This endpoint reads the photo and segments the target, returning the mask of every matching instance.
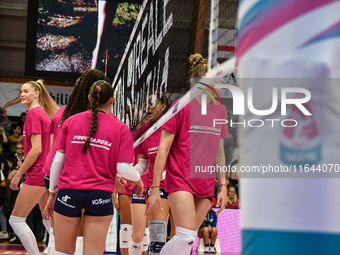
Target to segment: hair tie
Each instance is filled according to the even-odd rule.
[[[98,90],[98,94],[101,90],[100,86],[96,86]]]
[[[195,61],[193,62],[192,66],[194,66],[204,58],[201,57],[199,58]]]

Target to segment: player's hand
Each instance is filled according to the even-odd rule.
[[[129,182],[127,180],[117,173],[116,178],[116,182],[118,180],[122,182],[123,184],[127,184]]]
[[[57,193],[55,193],[49,192],[49,197],[43,213],[47,218],[48,219],[52,219],[53,217],[53,208],[55,200]]]
[[[11,178],[10,188],[13,190],[19,190],[18,184],[19,185],[21,178],[21,176],[20,176],[16,173],[12,179]]]
[[[161,203],[161,200],[159,192],[159,187],[155,187],[151,189],[151,192],[149,197],[147,201],[146,208],[145,216],[149,217],[150,211],[154,203],[157,202],[160,210],[163,210]]]
[[[140,179],[137,183],[137,193],[136,191],[137,197],[141,198],[142,195],[144,190],[144,182],[143,184],[141,177]]]
[[[117,174],[115,182],[115,190],[119,191],[120,192],[125,192],[125,188],[123,184],[122,185],[121,180],[123,180],[121,176]]]
[[[227,203],[227,190],[225,186],[221,186],[220,191],[220,192],[217,197],[217,207],[221,207],[220,208],[216,213],[216,215],[218,215],[224,210]]]

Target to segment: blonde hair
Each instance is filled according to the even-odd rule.
[[[189,62],[191,66],[189,73],[190,78],[200,78],[202,74],[207,72],[208,68],[208,60],[203,58],[201,54],[197,53],[193,54],[189,57]]]
[[[237,202],[238,198],[237,196],[235,187],[232,186],[228,188],[227,193],[227,200],[229,204],[232,204]],[[229,197],[229,191],[232,189],[234,189],[235,193],[235,196],[233,200],[232,201]]]
[[[35,91],[39,91],[38,101],[40,106],[43,108],[51,120],[55,113],[59,108],[59,107],[51,97],[47,91],[44,85],[44,81],[41,79],[40,79],[36,81],[29,81],[24,84],[30,84],[32,88],[34,88]]]

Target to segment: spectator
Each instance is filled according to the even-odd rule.
[[[2,231],[0,233],[0,240],[5,239],[9,239],[9,235],[7,231],[7,223],[6,212],[8,211],[10,203],[11,203],[11,193],[12,193],[8,185],[8,187],[7,188],[7,183],[6,178],[7,179],[3,173],[0,169],[1,173],[0,196],[0,222]],[[17,162],[16,158],[14,157],[10,157],[7,159],[7,163],[9,170],[10,171],[11,171],[16,168]],[[10,190],[7,192],[6,188]]]
[[[239,200],[236,193],[236,189],[234,187],[230,187],[228,188],[227,199],[227,205],[225,206],[230,207],[239,207]]]
[[[232,183],[231,178],[226,178],[226,182],[227,188],[228,190],[228,188],[233,186]]]
[[[18,163],[19,168],[23,162],[25,158],[24,153],[24,147],[22,143],[20,142],[19,142],[15,144],[15,151],[8,154],[8,157],[15,156],[19,162]]]
[[[22,112],[18,121],[18,123],[20,126],[23,131],[23,127],[25,123],[26,117],[26,112]]]
[[[22,130],[19,124],[17,123],[15,123],[11,126],[13,133],[12,135],[8,137],[10,149],[10,152],[15,152],[15,149],[16,143],[21,142],[22,142],[23,138]]]
[[[3,153],[3,146],[2,148],[3,143],[7,143],[8,141],[6,134],[4,131],[3,127],[0,124],[0,169],[3,170],[4,170],[5,166],[5,156],[1,153]]]
[[[8,171],[5,175],[7,179],[6,182],[8,184],[8,188],[11,190],[9,186],[10,181],[13,177],[16,171],[20,167],[16,164],[18,163],[17,157],[12,153],[12,155],[10,154],[7,158],[7,165]],[[6,213],[8,211],[12,212],[17,197],[19,192],[19,189],[15,191],[11,191],[11,194],[9,204],[6,203],[5,208],[1,208],[2,211],[3,209]],[[21,244],[20,240],[14,233],[10,226],[9,227],[9,238],[10,244]],[[22,183],[26,177],[26,175],[22,176],[22,181],[18,184],[18,188],[20,189]],[[7,217],[6,219],[6,225],[7,223]]]
[[[3,144],[8,142],[8,136],[6,134],[5,130],[1,124],[0,126],[0,154],[4,153],[3,152],[3,148],[2,146]]]
[[[15,166],[17,166],[15,170],[18,170],[20,166],[24,163],[25,158],[24,151],[24,145],[23,147],[22,143],[16,143],[15,146],[15,152],[12,152],[7,155],[7,159],[14,157],[16,160]],[[7,168],[5,168],[5,175],[8,176],[10,172],[10,168],[9,170],[7,166]]]
[[[205,218],[200,227],[198,232],[198,236],[199,238],[203,238],[205,248],[204,249],[204,253],[216,253],[215,244],[217,236],[217,227],[216,229],[217,221],[217,217],[216,213],[212,209],[212,207],[213,203],[210,204],[209,210]],[[210,245],[209,242],[209,238],[210,240]]]
[[[9,137],[12,123],[10,119],[9,119],[7,115],[7,111],[5,110],[1,107],[0,108],[0,124],[3,128],[5,131],[6,136]]]

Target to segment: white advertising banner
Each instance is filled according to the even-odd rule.
[[[105,253],[113,253],[117,252],[118,233],[118,222],[119,222],[118,218],[118,214],[115,208],[114,209],[114,214],[110,225],[108,231],[105,246]]]
[[[21,104],[20,95],[20,90],[23,83],[12,83],[0,82],[0,106],[7,110],[7,116],[20,116],[21,113],[27,111],[27,108]],[[62,86],[46,85],[45,87],[51,96],[59,106],[63,106],[63,105],[67,104],[70,95],[73,90],[73,87]]]

